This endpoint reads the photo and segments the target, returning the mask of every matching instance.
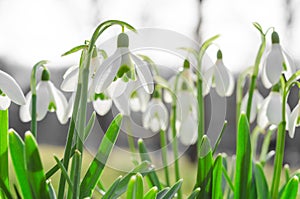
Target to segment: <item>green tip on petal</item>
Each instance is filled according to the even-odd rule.
[[[217,59],[222,59],[222,54],[221,50],[218,50],[217,55]]]
[[[124,33],[120,33],[118,37],[117,43],[117,47],[128,47],[129,45],[129,39],[128,35]]]
[[[190,64],[188,60],[186,58],[184,61],[184,69],[189,69],[190,68]]]
[[[95,46],[93,49],[92,58],[96,58],[97,56],[97,48]]]
[[[273,92],[279,92],[281,87],[280,82],[279,82],[273,86],[271,90]]]
[[[280,43],[280,41],[278,33],[275,31],[274,30],[271,36],[272,44],[276,44]]]
[[[50,72],[46,69],[44,69],[42,73],[41,80],[44,81],[49,81],[50,79]]]
[[[156,88],[153,93],[153,98],[160,98],[160,94],[158,90]]]

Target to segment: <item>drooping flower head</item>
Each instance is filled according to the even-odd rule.
[[[217,60],[215,64],[204,73],[203,80],[203,96],[207,95],[209,92],[211,87],[215,87],[216,91],[221,97],[228,96],[232,95],[232,94],[234,90],[234,78],[230,71],[226,68],[223,62],[222,57],[222,53],[220,49],[217,53]]]
[[[50,74],[48,70],[44,69],[42,73],[41,80],[38,84],[36,88],[37,103],[36,104],[36,113],[37,121],[40,121],[45,118],[46,115],[48,111],[53,112],[55,111],[58,119],[61,124],[65,124],[67,121],[65,117],[65,113],[67,106],[67,101],[65,97],[61,91],[57,89],[54,85],[50,80]],[[26,96],[26,104],[20,107],[20,119],[24,122],[29,122],[31,119],[31,92],[29,92]]]
[[[295,128],[300,126],[300,104],[299,106],[300,101],[299,101],[295,108],[294,108],[292,112],[289,116],[289,121],[288,125],[289,135],[291,138],[294,138],[295,130]]]
[[[21,105],[25,104],[25,98],[23,93],[20,87],[17,83],[15,79],[8,74],[0,70],[0,110],[4,110],[8,109],[12,101],[19,105]]]
[[[280,78],[280,77],[283,73],[286,77],[287,80],[295,71],[296,70],[293,62],[291,58],[282,48],[280,44],[280,41],[278,33],[274,31],[272,34],[272,44],[271,49],[268,54],[267,52],[266,58],[263,65],[262,72],[262,81],[264,85],[266,88],[270,88],[274,85],[279,82]]]
[[[130,81],[139,81],[147,93],[151,94],[153,91],[153,80],[152,75],[147,63],[143,62],[140,58],[130,52],[128,48],[129,46],[129,39],[126,33],[122,33],[118,35],[117,44],[117,49],[114,54],[107,59],[102,63],[100,67],[95,74],[95,77],[90,90],[90,94],[97,93],[101,93],[105,91],[112,83],[118,79],[121,79],[123,82],[119,81],[117,87],[121,84],[126,83]],[[118,95],[123,93],[115,93]]]

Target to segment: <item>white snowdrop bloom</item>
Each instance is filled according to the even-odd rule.
[[[282,120],[282,96],[277,92],[271,91],[271,92],[267,98],[265,98],[261,105],[258,115],[257,120],[258,125],[262,128],[264,129],[269,125],[274,125],[278,126],[278,125]],[[286,104],[286,116],[287,128],[289,124],[288,117],[290,113],[290,109],[288,104]]]
[[[252,101],[250,116],[250,123],[254,122],[255,119],[258,111],[260,108],[263,101],[263,97],[261,95],[258,90],[254,90]],[[246,114],[247,109],[247,105],[249,96],[249,92],[247,92],[247,94],[243,97],[241,105],[241,112],[245,112]]]
[[[95,94],[95,99],[93,101],[93,106],[96,112],[101,116],[102,116],[108,113],[112,106],[112,99],[107,96],[103,93],[99,93],[101,94]]]
[[[274,31],[272,34],[272,45],[271,49],[267,55],[263,65],[261,78],[263,83],[266,88],[270,88],[274,85],[279,82],[281,74],[285,75],[286,79],[289,79],[291,76],[296,70],[295,66],[291,58],[281,47],[278,34]]]
[[[150,95],[147,93],[145,91],[142,87],[140,87],[132,93],[129,100],[131,110],[135,112],[142,111],[140,112],[144,112],[147,108],[147,104],[148,105],[150,99]]]
[[[67,69],[67,70],[63,76],[63,81],[61,85],[61,89],[66,92],[75,92],[77,87],[79,71],[79,67],[78,65],[74,65]],[[91,84],[91,83],[94,78],[95,74],[99,67],[101,62],[101,57],[94,49],[93,57],[92,55],[91,62],[89,72],[89,88]]]
[[[294,138],[295,130],[295,128],[300,126],[300,109],[299,102],[295,108],[294,108],[292,112],[289,116],[289,121],[288,126],[289,136],[292,138]]]
[[[194,117],[192,112],[189,112],[189,113],[186,118],[184,118],[181,122],[180,128],[179,131],[179,137],[182,144],[187,145],[191,145],[196,143],[198,135],[198,123],[196,118]]]
[[[20,87],[14,78],[12,77],[8,74],[0,70],[0,110],[4,110],[8,109],[12,101],[19,105],[22,105],[26,103],[25,98],[23,93]]]
[[[211,87],[215,87],[217,94],[222,97],[232,95],[232,94],[234,90],[234,78],[230,71],[226,68],[223,62],[222,58],[222,54],[220,50],[219,50],[217,54],[217,60],[215,64],[204,73],[203,80],[203,96],[207,95],[209,92]]]
[[[139,80],[139,81],[147,93],[152,94],[154,86],[153,83],[153,78],[149,67],[147,63],[143,61],[129,51],[128,47],[129,45],[129,38],[125,33],[121,33],[118,37],[117,45],[117,49],[114,54],[107,59],[102,63],[97,71],[96,71],[94,80],[91,86],[90,93],[102,93],[111,85],[113,81],[119,78],[124,82],[128,82],[129,80],[134,81]]]
[[[194,84],[194,75],[190,68],[190,65],[188,61],[186,59],[184,62],[184,66],[183,70],[179,76],[175,75],[171,77],[168,81],[170,89],[174,92],[175,92],[175,87],[177,83],[177,92],[181,92],[183,89],[186,90],[190,91],[191,93],[196,92],[196,88]],[[171,103],[172,101],[172,93],[169,92],[171,91],[165,90],[164,91],[163,98],[166,103]]]
[[[168,117],[168,112],[166,107],[162,102],[158,93],[158,96],[154,96],[149,103],[147,107],[147,108],[143,114],[143,125],[146,129],[150,129],[154,132],[156,132],[160,130],[166,130],[168,125],[169,115]]]
[[[67,122],[67,118],[65,116],[66,109],[68,105],[67,101],[65,97],[62,92],[58,90],[50,80],[50,76],[48,71],[44,69],[41,80],[37,85],[36,90],[36,95],[37,99],[36,106],[36,113],[37,121],[40,121],[45,118],[46,115],[48,111],[52,112],[56,111],[56,114],[58,119],[61,124],[65,124]],[[26,104],[21,106],[20,111],[20,118],[23,122],[27,122],[31,120],[31,92],[29,92],[26,96]]]

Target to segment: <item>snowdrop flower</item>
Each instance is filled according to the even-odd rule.
[[[180,140],[182,144],[186,145],[190,145],[196,143],[198,134],[198,130],[197,111],[197,101],[193,93],[190,92],[186,90],[182,90],[184,91],[179,92],[177,96],[177,122],[179,126],[178,135]]]
[[[145,91],[142,87],[139,87],[138,89],[131,94],[129,101],[131,110],[135,112],[142,111],[140,112],[145,112],[150,99],[150,95],[147,93]]]
[[[108,96],[103,93],[99,93],[101,94],[95,94],[95,98],[93,102],[93,106],[97,114],[100,114],[98,115],[103,116],[108,113],[112,106],[112,99]]]
[[[258,111],[260,108],[263,101],[263,97],[261,95],[258,90],[254,90],[252,102],[251,111],[250,119],[250,123],[254,122],[255,119]],[[241,107],[241,111],[246,112],[248,100],[249,94],[249,92],[247,92],[247,93],[242,100]]]
[[[160,98],[160,95],[158,91],[154,91],[154,95],[150,102],[149,103],[144,113],[143,114],[143,125],[146,129],[150,129],[154,132],[156,132],[160,130],[166,130],[167,128],[169,118],[167,109],[165,105],[162,102]]]
[[[75,92],[77,87],[79,71],[79,67],[78,65],[74,65],[67,69],[67,70],[63,76],[63,81],[61,85],[61,89],[66,92]],[[92,81],[95,75],[95,74],[99,67],[101,62],[101,56],[98,55],[96,47],[93,51],[93,55],[92,55],[90,68],[89,73],[90,73],[89,78],[89,88],[90,86]]]
[[[65,117],[65,113],[67,106],[67,101],[65,97],[62,92],[58,90],[50,80],[50,75],[49,73],[45,68],[42,73],[41,81],[38,84],[36,89],[37,103],[36,111],[37,121],[40,121],[45,118],[46,115],[48,111],[52,112],[56,111],[56,114],[58,119],[61,124],[65,124],[67,121]],[[20,107],[20,118],[23,122],[27,122],[31,120],[31,92],[29,92],[26,96],[26,104]]]
[[[291,58],[282,48],[280,44],[279,36],[275,30],[272,34],[272,46],[270,51],[266,56],[262,70],[262,81],[264,85],[266,88],[270,88],[274,85],[279,82],[281,74],[285,74],[285,75],[288,80],[291,76],[296,70],[293,62]]]
[[[168,81],[170,89],[174,92],[175,92],[176,80],[178,78],[177,83],[177,89],[176,87],[177,92],[181,92],[183,90],[187,90],[193,93],[194,92],[196,92],[196,89],[194,85],[194,75],[191,70],[190,68],[190,64],[188,60],[185,60],[184,63],[183,70],[179,76],[177,77],[177,74],[171,77]],[[164,89],[164,93],[163,97],[165,102],[167,103],[171,103],[172,101],[172,93],[169,92],[171,91],[165,90]]]
[[[0,70],[0,110],[4,110],[8,109],[12,101],[19,105],[21,105],[25,104],[25,98],[23,93],[20,87],[15,80],[15,79],[8,74]]]
[[[264,129],[269,125],[274,125],[278,126],[278,125],[282,120],[282,98],[279,92],[271,91],[271,92],[267,98],[265,98],[261,105],[258,115],[257,120],[259,126]],[[287,128],[289,125],[288,116],[290,113],[290,109],[288,104],[286,104],[286,108]]]
[[[289,136],[292,138],[294,138],[295,130],[295,128],[300,126],[300,109],[299,102],[295,108],[294,108],[292,112],[289,116],[289,121],[288,126]]]
[[[153,91],[153,78],[150,70],[147,64],[130,52],[128,48],[129,44],[129,38],[125,33],[121,33],[118,37],[117,45],[117,49],[115,53],[103,62],[95,74],[95,77],[90,90],[90,94],[97,93],[101,93],[105,91],[111,84],[111,83],[117,79],[121,79],[125,83],[129,81],[129,80],[134,81],[139,80],[141,84],[147,93],[151,94]]]
[[[203,82],[203,96],[207,95],[209,92],[211,87],[215,87],[217,92],[219,96],[223,97],[232,95],[232,94],[234,90],[234,78],[230,71],[226,68],[223,62],[222,57],[222,52],[219,50],[217,53],[217,60],[215,64],[204,73]]]

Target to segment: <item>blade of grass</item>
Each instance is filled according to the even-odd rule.
[[[209,139],[205,134],[202,139],[202,143],[201,145],[200,152],[198,160],[198,166],[197,181],[195,187],[195,188],[199,187],[201,188],[200,193],[198,198],[211,198],[211,188],[213,165],[212,150]]]
[[[197,188],[193,190],[193,191],[187,199],[196,199],[198,196],[200,192],[200,187]]]
[[[38,146],[34,137],[30,132],[26,132],[25,135],[25,154],[27,167],[27,175],[30,186],[34,196],[34,198],[37,198],[50,199],[50,196],[48,186],[47,186],[43,168],[41,160],[39,153]]]
[[[158,188],[155,186],[153,187],[144,195],[143,199],[155,199],[157,195],[158,191]]]
[[[92,128],[93,129],[95,121],[96,115],[96,114],[97,113],[93,112],[90,118],[86,127],[85,126],[84,139],[85,141],[86,139],[91,132]]]
[[[5,198],[5,196],[9,199],[13,199],[13,198],[10,192],[2,179],[0,177],[0,190],[4,191],[3,192],[4,197],[2,198]]]
[[[56,195],[55,191],[52,185],[50,180],[49,180],[46,182],[49,190],[50,195],[50,199],[56,199],[57,198]]]
[[[264,140],[262,145],[261,154],[260,152],[260,157],[259,159],[263,167],[265,165],[266,161],[266,159],[270,143],[272,134],[273,134],[274,130],[273,128],[269,128],[266,135],[265,134]]]
[[[219,154],[216,159],[214,163],[213,170],[212,188],[212,198],[217,199],[221,199],[223,198],[222,183],[222,172],[223,162],[223,158],[221,154]]]
[[[110,154],[118,136],[122,120],[122,115],[117,115],[110,125],[101,142],[97,153],[96,156],[90,165],[81,183],[80,188],[80,198],[89,197],[91,197],[92,193],[96,186],[99,180],[106,163],[107,160]]]
[[[107,192],[103,195],[102,199],[117,199],[113,197],[112,198],[113,194],[117,188],[122,178],[122,176],[119,176],[113,183],[109,188]]]
[[[141,161],[149,161],[151,164],[152,162],[149,155],[146,147],[142,139],[139,139],[138,142],[138,146],[139,152],[141,159]],[[161,190],[161,184],[157,175],[154,169],[153,171],[146,175],[148,176],[145,177],[149,178],[151,184],[148,186],[151,187],[155,186],[159,189],[157,190]]]
[[[227,126],[227,123],[229,123],[225,120],[221,131],[215,144],[212,154],[214,155],[220,143],[224,133]]]
[[[248,120],[246,115],[241,113],[238,126],[236,152],[237,153],[236,158],[236,170],[234,199],[247,198],[251,197],[250,196],[252,172],[252,161],[250,135],[250,130]]]
[[[0,175],[1,173],[0,177],[7,188],[9,191],[9,182],[8,163],[8,130],[9,126],[8,109],[4,110],[0,110]],[[2,194],[0,190],[0,192],[0,197]]]
[[[137,174],[131,177],[129,183],[128,182],[127,194],[126,198],[129,199],[139,199],[143,198],[143,180],[141,174],[137,173]]]
[[[269,189],[268,186],[265,174],[263,170],[263,168],[259,162],[255,163],[254,171],[255,177],[256,186],[257,194],[257,199],[269,199],[270,197]]]
[[[175,195],[180,189],[182,185],[183,181],[181,178],[180,180],[175,183],[163,196],[162,199],[172,199]]]
[[[16,194],[16,198],[18,199],[22,199],[21,195],[16,185],[14,184],[13,186]]]
[[[73,185],[70,178],[69,179],[68,173],[62,163],[57,157],[58,156],[54,156],[54,158],[59,167],[61,171],[65,177],[68,183],[69,187],[69,189],[73,189]]]
[[[31,193],[31,190],[29,182],[27,179],[26,165],[25,156],[25,147],[24,143],[21,138],[14,130],[10,130],[9,133],[9,146],[11,157],[12,162],[16,176],[18,182],[20,187],[23,198],[30,199],[34,198],[33,197]]]
[[[299,184],[299,178],[296,176],[295,176],[291,178],[284,189],[281,197],[279,198],[282,199],[296,199],[297,197],[298,188]]]

